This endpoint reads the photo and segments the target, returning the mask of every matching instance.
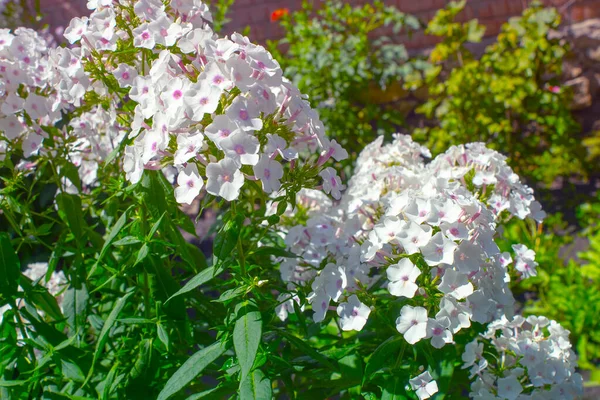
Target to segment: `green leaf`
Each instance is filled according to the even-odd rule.
[[[63,375],[67,378],[77,382],[82,382],[85,380],[85,376],[77,364],[69,360],[62,358],[61,361],[61,367]]]
[[[260,312],[253,309],[248,305],[240,309],[240,313],[244,313],[237,320],[234,327],[233,336],[233,342],[235,350],[241,370],[241,376],[240,381],[243,382],[253,365],[261,338],[262,332],[262,322]]]
[[[245,380],[242,383],[240,389],[240,400],[261,400],[272,399],[272,390],[270,381],[259,368],[247,376]]]
[[[19,285],[20,269],[20,262],[13,248],[8,234],[4,233],[0,233],[0,293],[7,297],[9,297],[16,293]]]
[[[66,178],[81,192],[81,181],[79,175],[78,170],[71,162],[67,162],[61,166],[60,173],[61,176]]]
[[[135,292],[130,291],[116,301],[115,305],[113,309],[107,318],[103,325],[97,340],[93,359],[92,366],[89,371],[86,381],[89,380],[92,375],[94,366],[99,358],[103,350],[110,331],[112,327],[117,319],[119,314],[123,308],[127,299]]]
[[[117,321],[121,323],[128,324],[152,324],[156,323],[153,320],[144,318],[124,318],[122,319],[118,319]]]
[[[77,317],[83,315],[84,311],[86,310],[89,297],[87,289],[85,285],[81,285],[78,289],[72,286],[67,289],[64,296],[62,307],[63,311],[68,323],[72,328],[76,328]]]
[[[196,275],[192,278],[179,290],[170,297],[167,302],[173,298],[180,295],[188,292],[207,282],[222,272],[222,269],[216,269],[216,271],[214,267],[210,267],[205,269]]]
[[[389,338],[377,347],[369,359],[366,365],[362,385],[366,383],[374,373],[378,371],[389,362],[391,357],[394,355],[404,342],[403,337],[395,335]]]
[[[25,380],[12,380],[8,381],[4,380],[0,380],[0,387],[9,387],[20,386],[25,384],[29,382]]]
[[[106,377],[101,384],[105,385],[103,387],[101,399],[104,400],[108,400],[112,391],[113,391],[113,386],[117,372],[119,367],[119,362],[115,362]]]
[[[54,351],[59,351],[63,349],[68,347],[74,343],[79,337],[78,335],[74,335],[54,347]]]
[[[54,320],[63,320],[64,317],[60,308],[57,302],[56,297],[49,293],[46,287],[42,285],[33,286],[31,280],[25,275],[21,274],[20,280],[20,284],[26,295],[24,296],[40,309],[42,310]]]
[[[152,227],[146,238],[146,241],[150,241],[158,229],[166,214],[166,211],[165,211]]]
[[[159,339],[165,346],[167,350],[168,352],[169,350],[169,338],[168,333],[164,326],[161,323],[157,324],[157,330]]]
[[[238,297],[245,293],[248,289],[246,286],[238,286],[238,287],[230,289],[227,290],[222,293],[218,299],[214,300],[211,301],[215,302],[224,302],[229,301]]]
[[[406,384],[400,377],[395,377],[388,380],[383,390],[381,400],[407,400],[406,392],[404,388]]]
[[[165,386],[158,396],[158,400],[165,400],[182,389],[201,373],[205,368],[223,354],[226,350],[225,346],[218,342],[217,342],[197,352],[184,362],[184,363],[171,377],[167,382]]]
[[[138,354],[133,366],[129,372],[130,385],[128,385],[128,389],[139,385],[139,381],[145,384],[153,375],[152,371],[153,367],[152,362],[153,344],[151,339],[143,339],[138,347]],[[147,390],[147,384],[146,387],[142,390]],[[136,382],[138,382],[136,386]]]
[[[136,265],[143,261],[147,256],[149,252],[149,245],[148,247],[147,243],[144,243],[140,249],[139,251],[135,262],[134,265]]]
[[[86,225],[83,217],[81,200],[79,196],[63,193],[61,193],[56,196],[56,200],[59,210],[59,214],[61,217],[67,224],[75,238],[76,241],[82,248],[85,244],[85,237],[84,233]]]
[[[322,354],[320,353],[302,340],[283,330],[279,329],[278,328],[277,333],[287,339],[292,345],[300,350],[308,356],[312,357],[316,361],[321,363],[327,367],[332,370],[337,371],[338,369],[332,362],[332,361]]]
[[[245,218],[243,215],[239,214],[233,218],[228,220],[222,228],[216,235],[213,246],[213,255],[217,260],[221,261],[231,256],[234,249],[236,247],[242,224]]]
[[[140,243],[142,241],[141,240],[133,236],[128,236],[114,242],[113,245],[118,246],[122,246]]]
[[[363,379],[363,373],[364,369],[363,362],[361,357],[355,353],[351,353],[338,360],[338,363],[340,367],[341,374],[345,379],[354,380],[358,383]]]
[[[113,149],[106,158],[103,163],[103,169],[105,170],[108,165],[112,164],[113,161],[123,150],[128,141],[128,137],[129,133],[126,133],[124,137],[121,140],[118,147]]]
[[[149,276],[151,293],[153,298],[162,302],[166,302],[175,292],[180,289],[180,284],[174,278],[171,272],[165,264],[157,257],[148,257],[146,262],[143,265]],[[175,297],[168,304],[164,304],[164,312],[171,318],[176,320],[179,324],[184,324],[187,319],[186,309],[183,297]]]
[[[297,258],[297,255],[289,251],[280,248],[269,246],[262,246],[249,253],[249,255],[272,255],[278,257]]]
[[[127,221],[127,212],[130,210],[126,210],[117,221],[110,230],[110,231],[104,243],[99,256],[96,262],[94,267],[99,264],[102,258],[103,258],[116,237],[125,225]]]

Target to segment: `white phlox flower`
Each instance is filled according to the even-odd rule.
[[[422,307],[413,307],[405,304],[401,310],[400,315],[396,321],[396,327],[399,332],[404,335],[404,337],[409,344],[414,344],[427,336],[427,327],[428,323],[427,310]]]
[[[362,330],[367,321],[369,315],[371,311],[371,309],[360,301],[356,295],[351,295],[347,300],[347,302],[340,303],[337,308],[337,313],[340,318],[340,325],[342,329],[346,331],[353,330],[358,331]]]
[[[403,296],[409,298],[413,298],[419,286],[415,283],[417,278],[422,273],[408,258],[404,258],[397,264],[389,266],[386,272],[389,281],[388,286],[388,291],[395,296]]]
[[[428,399],[436,393],[438,392],[438,388],[437,383],[432,377],[428,371],[426,371],[421,374],[409,380],[410,385],[412,389],[420,400]]]

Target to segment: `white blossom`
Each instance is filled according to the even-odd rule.
[[[346,331],[350,330],[354,330],[358,331],[362,330],[367,321],[369,315],[371,311],[369,307],[364,304],[358,299],[356,295],[351,295],[346,302],[340,303],[337,308],[337,313],[340,318],[340,325],[342,329]]]

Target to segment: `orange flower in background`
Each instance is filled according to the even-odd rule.
[[[275,22],[282,18],[283,17],[289,15],[289,9],[287,8],[281,8],[274,10],[271,14],[271,22]]]

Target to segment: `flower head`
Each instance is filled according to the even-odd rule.
[[[434,394],[438,392],[438,388],[437,383],[432,377],[428,371],[425,372],[409,380],[411,387],[415,392],[419,399],[419,400],[423,400],[429,398]]]
[[[369,315],[371,311],[371,309],[359,300],[356,295],[351,295],[346,302],[340,303],[337,308],[337,313],[340,318],[340,325],[342,329],[346,331],[350,330],[354,330],[358,331],[362,330],[367,321]]]

